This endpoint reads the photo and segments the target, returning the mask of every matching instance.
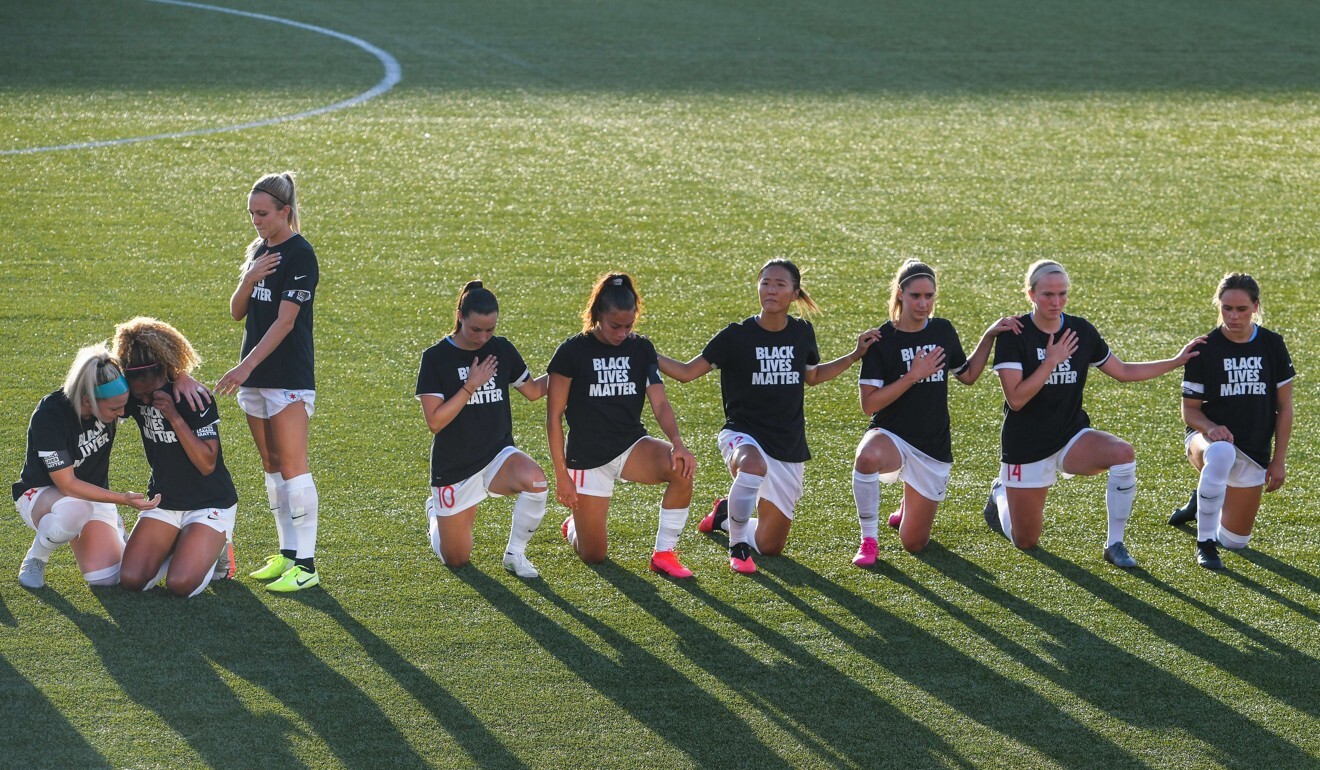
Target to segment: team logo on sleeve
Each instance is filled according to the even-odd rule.
[[[756,357],[761,371],[752,373],[752,385],[795,385],[800,383],[800,373],[793,370],[794,346],[756,346]]]
[[[1266,395],[1266,383],[1261,381],[1261,375],[1263,368],[1263,356],[1249,356],[1247,357],[1227,358],[1223,360],[1226,382],[1220,386],[1220,396]]]
[[[59,469],[63,464],[58,452],[54,451],[38,451],[38,456],[42,461],[48,470],[52,470]]]
[[[312,296],[311,292],[306,290],[297,289],[284,292],[284,298],[300,303],[304,303],[310,300]]]
[[[630,378],[630,356],[592,358],[593,369],[597,377],[597,382],[590,384],[588,396],[593,397],[608,397],[613,396],[636,395],[637,391],[636,383],[632,382]]]

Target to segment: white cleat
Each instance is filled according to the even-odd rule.
[[[20,585],[28,589],[39,589],[45,586],[45,573],[47,562],[33,557],[24,558],[20,569],[19,578]]]
[[[529,561],[524,553],[514,553],[506,552],[503,558],[502,562],[505,569],[520,578],[530,579],[539,577],[539,572],[531,562]]]

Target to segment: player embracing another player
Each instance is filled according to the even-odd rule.
[[[1273,492],[1285,484],[1286,458],[1293,422],[1292,381],[1296,373],[1281,335],[1260,326],[1260,286],[1249,274],[1229,273],[1219,282],[1214,299],[1221,323],[1209,333],[1199,355],[1185,364],[1180,412],[1187,427],[1185,443],[1188,458],[1201,476],[1187,506],[1175,512],[1168,523],[1175,525],[1196,521],[1198,565],[1211,569],[1223,568],[1217,545],[1236,551],[1247,547],[1264,491]]]
[[[995,336],[1007,331],[1021,331],[1021,320],[1011,317],[999,319],[986,330],[970,357],[965,355],[956,331],[950,321],[933,316],[937,287],[935,269],[917,260],[908,260],[900,266],[891,284],[889,320],[879,328],[880,338],[864,353],[859,380],[862,413],[872,416],[870,426],[857,447],[853,475],[853,491],[861,532],[860,546],[852,563],[864,567],[874,564],[878,555],[878,524],[881,483],[904,483],[900,509],[890,517],[890,526],[896,526],[905,551],[921,552],[929,541],[938,504],[945,498],[953,460],[948,402],[948,379],[950,375],[967,385],[975,384],[988,361]]]
[[[147,460],[152,472],[147,495],[159,495],[160,505],[140,513],[123,554],[120,585],[127,590],[148,590],[163,578],[170,593],[189,598],[203,592],[217,572],[228,577],[232,568],[232,541],[238,496],[223,457],[218,430],[218,407],[213,402],[194,407],[186,400],[176,401],[176,382],[190,373],[200,360],[192,345],[175,327],[153,318],[137,317],[116,327],[113,345],[116,357],[123,365],[131,396],[127,411],[140,428]]]
[[[215,390],[218,395],[236,394],[264,466],[269,503],[277,525],[280,552],[268,557],[264,565],[249,575],[254,578],[273,581],[266,586],[272,592],[293,592],[320,584],[314,560],[318,528],[319,496],[308,465],[309,424],[315,401],[313,310],[319,274],[318,261],[311,245],[301,234],[296,187],[292,173],[267,174],[255,182],[248,196],[248,212],[258,236],[247,247],[241,278],[229,304],[233,318],[245,322],[240,362],[220,379]]]
[[[607,553],[607,515],[616,479],[643,484],[665,484],[650,569],[677,579],[693,575],[679,560],[675,550],[689,513],[695,460],[684,444],[660,376],[657,353],[650,340],[633,332],[642,310],[642,300],[630,275],[610,272],[597,280],[582,316],[583,331],[560,344],[550,361],[546,432],[555,471],[557,499],[572,511],[560,530],[584,563],[600,563]],[[648,403],[668,442],[648,436],[641,420],[642,404]],[[569,429],[566,442],[562,425],[566,418]]]
[[[1107,535],[1103,556],[1111,564],[1125,569],[1137,566],[1124,543],[1125,528],[1131,512],[1137,485],[1135,453],[1131,444],[1111,434],[1091,428],[1089,418],[1082,405],[1088,370],[1093,366],[1121,383],[1143,381],[1165,374],[1194,358],[1205,337],[1192,340],[1173,359],[1127,364],[1114,355],[1098,331],[1086,319],[1064,313],[1070,287],[1070,277],[1058,262],[1043,259],[1029,266],[1024,288],[1034,310],[1020,317],[1021,334],[1000,335],[995,344],[994,364],[1005,398],[1001,445],[1001,472],[993,486],[984,513],[987,525],[1023,550],[1035,547],[1042,533],[1044,508],[1049,489],[1061,472],[1064,478],[1109,472],[1106,491]]]
[[[415,391],[433,438],[430,457],[432,493],[427,501],[428,527],[432,549],[443,563],[455,568],[468,564],[473,546],[473,527],[478,503],[489,497],[516,495],[510,533],[503,559],[503,567],[522,578],[535,578],[540,574],[526,556],[525,549],[544,517],[547,499],[546,477],[537,462],[514,446],[510,397],[511,387],[533,402],[546,394],[546,377],[534,378],[520,354],[508,339],[494,335],[500,314],[496,296],[479,281],[466,283],[458,299],[453,332],[423,352]]]
[[[761,313],[730,325],[715,335],[698,356],[685,363],[661,355],[661,372],[680,382],[689,382],[718,368],[726,422],[718,437],[721,455],[733,479],[727,500],[717,500],[714,510],[698,526],[703,533],[727,526],[731,569],[742,574],[757,571],[751,551],[771,555],[782,553],[803,488],[804,464],[810,457],[806,438],[804,410],[805,387],[830,381],[859,360],[879,337],[875,329],[862,333],[853,352],[822,365],[812,323],[789,314],[795,305],[814,312],[817,308],[802,286],[800,270],[790,260],[769,260],[758,273],[758,291]]]

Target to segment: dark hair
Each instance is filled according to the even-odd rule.
[[[802,287],[801,282],[801,272],[794,263],[786,259],[779,258],[767,261],[758,272],[758,276],[763,276],[766,271],[773,267],[778,267],[786,270],[790,275],[793,281],[793,287],[797,295],[793,302],[798,303],[804,313],[818,312],[819,308]]]
[[[1245,292],[1253,304],[1259,305],[1260,299],[1260,288],[1258,283],[1250,274],[1229,272],[1222,278],[1216,290],[1213,303],[1218,310],[1222,305],[1222,297],[1228,290],[1241,290]],[[1259,324],[1262,319],[1262,312],[1258,309],[1253,315],[1253,319]]]
[[[927,264],[915,259],[907,259],[899,268],[891,284],[892,296],[890,306],[890,317],[892,321],[897,321],[900,315],[902,306],[900,297],[907,284],[916,278],[928,278],[933,285],[937,285],[935,270]]]
[[[463,318],[472,314],[484,315],[499,312],[497,298],[490,290],[483,287],[482,281],[476,280],[466,283],[457,300],[454,333],[460,332]]]
[[[604,274],[597,280],[582,315],[584,333],[590,332],[600,321],[604,313],[612,311],[635,311],[639,319],[642,311],[642,300],[634,285],[633,279],[625,273],[617,272]]]

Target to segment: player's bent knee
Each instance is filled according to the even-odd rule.
[[[919,540],[915,538],[911,539],[902,539],[902,546],[906,552],[914,554],[924,551],[929,543],[929,537]]]
[[[181,598],[187,598],[193,595],[202,584],[202,578],[166,580],[166,588],[173,596]]]
[[[147,575],[136,569],[123,569],[120,573],[119,586],[127,591],[138,592],[143,591],[147,586],[149,580],[155,575]]]
[[[91,586],[110,586],[117,585],[120,581],[120,564],[113,565],[115,566],[89,572],[83,573],[86,582]]]
[[[1118,441],[1112,450],[1111,465],[1121,465],[1135,462],[1135,451],[1132,445],[1125,441]]]

